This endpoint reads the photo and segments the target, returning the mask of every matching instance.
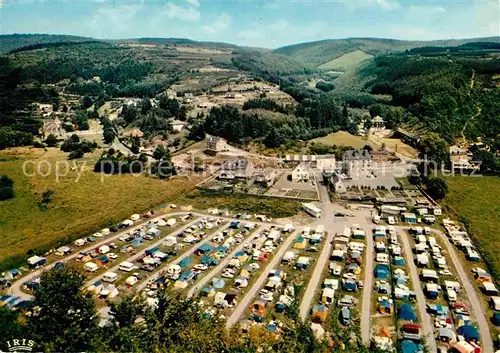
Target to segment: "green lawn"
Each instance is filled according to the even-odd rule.
[[[469,229],[477,244],[483,257],[488,263],[496,282],[500,280],[500,243],[500,178],[487,176],[467,177],[446,177],[449,188],[449,193],[446,197],[445,202],[446,206],[458,216],[464,223],[468,224]]]
[[[316,138],[310,141],[331,145],[344,146],[349,146],[356,149],[360,149],[367,145],[373,146],[371,147],[377,150],[377,146],[373,143],[364,139],[360,136],[353,135],[348,132],[344,131],[339,131],[334,133],[328,134],[327,136]]]
[[[25,161],[41,162],[46,161],[54,167],[56,162],[67,161],[67,154],[53,148],[47,150],[27,148],[0,150],[0,175],[6,174],[14,180],[15,198],[0,202],[0,270],[20,265],[29,249],[33,249],[39,253],[86,235],[127,218],[134,213],[140,213],[165,203],[190,204],[200,210],[212,207],[222,207],[241,212],[262,213],[275,217],[284,217],[294,215],[300,208],[300,202],[273,198],[263,198],[241,195],[203,193],[195,190],[195,185],[201,181],[200,177],[176,177],[167,181],[141,175],[104,176],[101,180],[101,175],[91,171],[100,152],[95,153],[79,161],[77,169],[69,171],[57,181],[54,172],[45,177],[38,174],[33,177],[24,175],[23,168]],[[53,190],[52,200],[47,207],[40,206],[42,193],[47,190]],[[79,179],[77,174],[83,170]]]

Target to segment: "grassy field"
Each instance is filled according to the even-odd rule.
[[[360,50],[356,50],[345,54],[335,59],[323,64],[317,67],[320,69],[328,69],[346,71],[353,68],[358,67],[363,61],[371,59],[373,55],[368,54]]]
[[[446,206],[459,217],[461,221],[468,225],[469,229],[477,244],[483,257],[488,263],[496,281],[500,281],[500,253],[498,250],[500,247],[500,239],[498,231],[500,228],[500,205],[499,201],[500,195],[500,178],[494,177],[480,176],[482,177],[446,177],[449,188],[449,193],[446,197],[445,202]]]
[[[193,190],[196,180],[188,180],[185,176],[166,181],[144,176],[122,176],[104,177],[101,181],[101,175],[92,172],[95,155],[78,162],[78,170],[69,170],[66,176],[57,181],[53,170],[46,178],[38,174],[32,178],[23,174],[23,163],[28,160],[38,163],[46,160],[54,169],[55,162],[66,160],[67,155],[55,149],[30,149],[24,148],[0,152],[0,174],[6,174],[14,180],[15,198],[10,200],[0,202],[0,262],[22,256],[30,249],[45,249],[89,233],[109,224],[125,219],[134,213],[144,211],[162,203],[167,202]],[[40,205],[43,191],[53,190],[52,201],[45,207]],[[81,177],[77,179],[79,170],[83,170]],[[45,173],[48,164],[40,170]],[[31,172],[32,168],[27,168]]]
[[[296,201],[227,194],[221,195],[200,192],[195,190],[195,185],[200,181],[199,177],[176,177],[167,181],[141,175],[102,176],[94,173],[92,169],[99,152],[79,161],[76,168],[68,170],[66,175],[57,180],[54,171],[56,162],[67,161],[67,154],[55,149],[41,149],[19,148],[0,152],[0,174],[6,174],[14,180],[15,199],[0,202],[0,269],[19,264],[30,249],[43,252],[60,244],[64,244],[128,217],[134,213],[140,213],[165,203],[190,204],[199,210],[211,207],[226,207],[235,211],[267,214],[273,217],[284,217],[293,215],[300,207],[300,203]],[[39,169],[46,177],[37,173],[32,177],[25,175],[23,171],[23,165],[27,160],[43,166]],[[52,191],[52,199],[45,207],[41,205],[42,193],[48,190]],[[29,173],[33,173],[33,165],[29,165],[26,169]],[[46,173],[49,163],[52,167],[52,173]],[[61,174],[67,171],[61,166]]]
[[[375,149],[377,148],[376,144],[366,140],[362,137],[353,135],[345,131],[337,131],[339,132],[332,133],[326,136],[317,138],[310,141],[326,144],[333,145],[339,145],[348,146],[352,147],[356,149],[360,149],[366,145],[370,145]]]

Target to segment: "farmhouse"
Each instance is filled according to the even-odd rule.
[[[223,138],[215,136],[209,136],[206,143],[206,150],[216,153],[219,152],[226,151],[228,150],[227,141]]]
[[[61,120],[57,117],[53,119],[44,119],[43,121],[43,125],[41,131],[42,134],[44,138],[51,134],[57,137],[61,137],[64,133]]]
[[[296,168],[292,170],[291,175],[291,180],[295,182],[302,181],[308,182],[310,174],[309,170],[309,166],[305,162],[301,162]]]
[[[273,168],[268,168],[264,169],[261,169],[256,171],[254,175],[255,181],[257,183],[259,183],[264,184],[268,186],[273,185],[275,181],[277,176],[277,171]]]

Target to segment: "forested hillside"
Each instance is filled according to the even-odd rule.
[[[456,46],[471,42],[500,42],[500,37],[454,40],[426,41],[409,41],[388,39],[368,38],[354,38],[318,41],[298,44],[282,47],[274,50],[275,53],[286,55],[298,61],[313,67],[317,67],[339,57],[344,54],[358,50],[360,50],[368,54],[375,55],[384,54],[392,52],[400,52],[417,47],[430,46],[443,47],[448,46]]]
[[[0,55],[5,54],[17,49],[29,46],[43,44],[66,43],[71,43],[69,42],[77,43],[90,41],[94,41],[94,39],[85,37],[74,36],[68,35],[58,35],[36,34],[13,34],[11,35],[0,35]]]

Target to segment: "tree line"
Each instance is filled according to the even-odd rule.
[[[302,323],[299,317],[298,303],[293,303],[287,311],[277,334],[269,332],[265,326],[254,327],[245,335],[239,326],[229,331],[225,329],[225,323],[218,313],[207,312],[193,299],[185,299],[160,289],[157,302],[149,305],[141,296],[132,293],[119,302],[109,301],[110,316],[107,322],[101,324],[94,299],[91,293],[85,290],[86,275],[79,269],[66,265],[62,268],[46,271],[41,275],[40,287],[35,291],[30,316],[0,306],[0,322],[2,329],[2,338],[6,341],[22,337],[35,341],[35,351],[52,352],[56,351],[73,352],[204,352],[281,352],[285,353],[348,352],[378,352],[353,341],[348,334],[344,343],[332,345],[330,340],[316,340],[309,322]]]

